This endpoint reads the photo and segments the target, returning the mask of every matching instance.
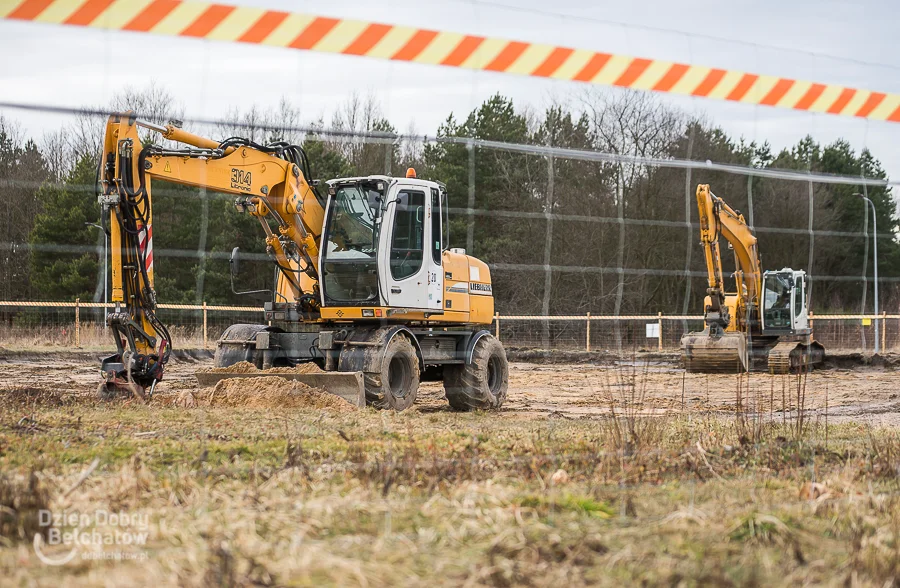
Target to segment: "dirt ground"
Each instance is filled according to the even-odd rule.
[[[509,397],[501,412],[502,418],[542,418],[548,415],[572,419],[604,418],[626,405],[637,414],[649,416],[677,413],[695,413],[726,416],[741,412],[773,419],[787,419],[802,405],[810,418],[828,418],[830,422],[854,422],[895,427],[900,425],[900,388],[896,383],[897,374],[891,361],[868,365],[858,357],[833,361],[826,368],[801,377],[755,373],[742,375],[714,374],[687,374],[669,359],[655,359],[572,364],[521,362],[511,362]],[[98,359],[90,354],[70,354],[0,353],[0,391],[28,387],[74,395],[88,402],[96,391]],[[164,380],[157,388],[157,402],[168,403],[185,391],[195,391],[198,387],[193,373],[212,369],[212,359],[184,354],[170,361]],[[449,411],[440,382],[422,382],[413,412]]]

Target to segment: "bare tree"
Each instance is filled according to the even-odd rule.
[[[332,118],[332,128],[346,132],[353,136],[332,137],[329,141],[330,147],[345,157],[359,175],[374,173],[391,173],[399,160],[399,143],[389,138],[397,132],[385,117],[380,105],[373,95],[368,95],[364,98],[354,92],[346,101],[339,106]],[[363,135],[367,133],[375,133],[385,135],[381,141],[367,140]]]
[[[184,116],[184,107],[174,99],[173,95],[152,81],[146,88],[126,87],[119,93],[112,96],[106,105],[84,111],[76,116],[72,124],[64,129],[69,142],[69,150],[75,162],[85,157],[97,157],[100,151],[107,116],[90,111],[111,113],[133,111],[138,117],[162,126],[173,120],[181,120]],[[160,144],[160,137],[148,131],[141,137],[142,141]]]
[[[58,183],[64,181],[65,177],[71,172],[75,159],[74,148],[69,129],[64,126],[53,132],[45,132],[40,142],[40,150],[47,164],[51,181]]]

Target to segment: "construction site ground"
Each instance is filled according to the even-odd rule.
[[[678,366],[677,355],[639,355],[625,359],[589,354],[533,354],[513,352],[510,373],[510,393],[499,417],[503,419],[529,419],[550,416],[572,419],[609,417],[626,404],[641,415],[658,416],[685,413],[732,416],[739,410],[766,418],[793,418],[801,400],[806,413],[814,418],[867,423],[875,425],[900,426],[900,387],[895,384],[900,366],[900,356],[865,357],[859,354],[832,355],[824,369],[802,375],[736,374],[687,374]],[[28,351],[0,352],[0,392],[17,388],[31,388],[65,396],[71,402],[93,402],[98,380],[97,353],[42,353]],[[169,365],[153,405],[163,406],[176,400],[180,393],[199,389],[194,375],[196,371],[212,369],[212,357],[207,351],[180,352]],[[422,382],[413,412],[450,412],[440,382]]]
[[[98,354],[0,350],[0,569],[14,584],[104,584],[115,574],[117,585],[173,584],[514,585],[657,583],[678,584],[883,584],[900,579],[900,416],[894,357],[833,356],[824,370],[791,376],[686,374],[670,356],[641,355],[624,359],[590,355],[511,352],[509,399],[498,413],[459,413],[449,410],[440,383],[423,382],[415,407],[401,413],[356,409],[279,378],[199,389],[193,373],[213,367],[208,352],[177,354],[152,400],[97,401]],[[147,544],[124,548],[133,558],[108,559],[80,557],[58,568],[36,559],[32,539],[43,530],[35,521],[39,507],[70,512],[97,509],[145,513],[150,521]]]

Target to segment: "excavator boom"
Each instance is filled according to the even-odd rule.
[[[301,147],[285,144],[257,145],[242,139],[229,139],[220,143],[191,134],[173,125],[162,126],[140,120],[127,113],[111,116],[107,122],[102,155],[99,201],[103,209],[102,219],[111,239],[111,300],[116,308],[106,319],[115,336],[117,353],[102,360],[101,396],[107,398],[123,393],[148,397],[161,379],[172,348],[172,340],[164,324],[156,316],[156,294],[154,288],[152,182],[157,179],[236,195],[235,207],[257,218],[264,229],[267,250],[280,270],[277,295],[296,303],[310,319],[318,318],[318,247],[324,219],[324,205],[306,179],[310,166]],[[189,146],[174,148],[142,143],[139,130],[143,128],[160,134],[162,138]]]
[[[704,309],[705,331],[685,335],[682,340],[683,357],[686,368],[693,372],[724,372],[743,371],[749,369],[749,358],[747,346],[748,314],[753,313],[757,303],[760,280],[760,267],[755,238],[744,221],[743,216],[713,194],[708,185],[702,184],[697,187],[696,194],[700,223],[701,244],[705,253],[708,281]],[[729,295],[725,292],[719,236],[724,235],[734,250],[736,266],[735,277],[737,293]]]

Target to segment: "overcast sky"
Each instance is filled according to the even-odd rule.
[[[0,22],[0,100],[76,107],[102,105],[122,86],[143,87],[153,80],[168,90],[184,105],[187,117],[219,117],[234,107],[275,106],[283,95],[300,108],[308,120],[329,119],[336,105],[353,92],[375,95],[392,123],[403,132],[413,123],[418,132],[432,134],[451,111],[463,116],[496,91],[512,97],[519,104],[541,109],[554,100],[575,100],[585,85],[572,83],[248,45],[5,21]],[[900,5],[890,0],[763,0],[747,1],[681,0],[610,1],[466,0],[332,0],[328,2],[273,0],[218,0],[222,2],[432,28],[670,60],[900,93],[900,51],[896,43]],[[769,140],[776,149],[792,144],[808,133],[824,143],[843,136],[858,150],[867,145],[885,164],[893,179],[900,179],[900,125],[687,98],[658,95],[666,102],[690,112],[702,113],[734,135],[757,141]],[[38,136],[67,122],[63,116],[9,110],[1,113],[21,122],[27,134]]]

